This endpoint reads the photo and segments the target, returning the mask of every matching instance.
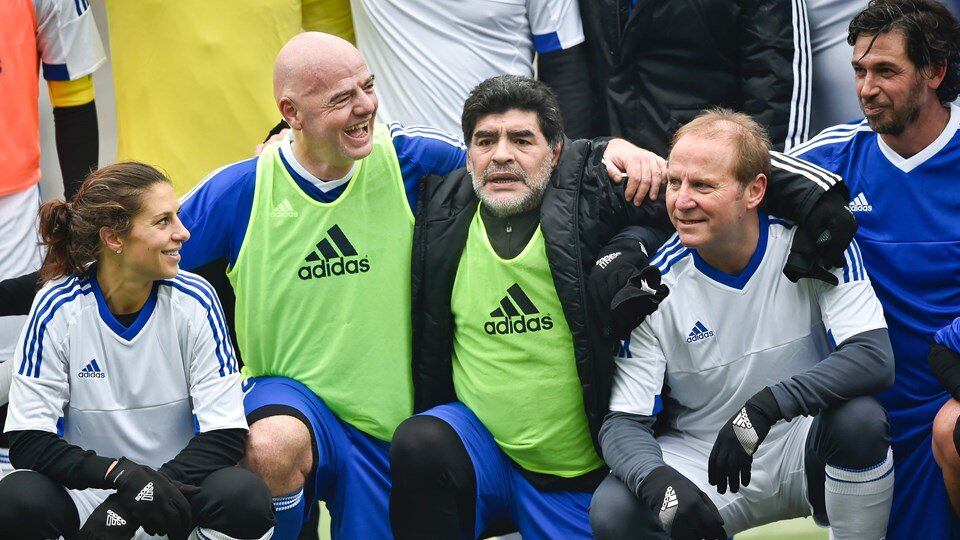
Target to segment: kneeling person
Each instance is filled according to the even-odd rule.
[[[617,361],[610,411],[600,434],[603,455],[613,471],[593,496],[590,521],[598,538],[632,538],[637,524],[658,516],[665,533],[674,538],[723,538],[769,522],[813,514],[819,523],[831,525],[834,538],[880,539],[885,533],[894,485],[886,412],[869,394],[888,388],[893,382],[893,359],[881,306],[874,294],[855,243],[846,250],[846,265],[833,271],[840,284],[834,287],[808,278],[793,284],[780,273],[797,228],[757,210],[765,195],[770,167],[769,143],[761,127],[744,115],[718,109],[703,114],[677,132],[669,160],[667,207],[678,233],[652,257],[672,294],[632,334]],[[659,412],[666,414],[667,429],[655,440],[651,426]]]
[[[17,470],[0,479],[0,530],[16,538],[128,538],[150,534],[181,538],[191,531],[199,538],[270,538],[274,521],[269,489],[255,474],[234,466],[241,459],[247,434],[237,364],[218,299],[206,280],[178,269],[180,248],[191,237],[177,217],[179,207],[170,181],[152,167],[136,163],[123,163],[102,168],[89,176],[70,203],[52,201],[40,208],[41,235],[48,252],[40,274],[46,282],[38,294],[16,352],[6,431],[11,441],[10,459]]]

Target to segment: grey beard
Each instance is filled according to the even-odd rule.
[[[522,175],[523,183],[529,190],[524,196],[506,201],[495,200],[486,197],[483,188],[483,183],[474,173],[470,173],[473,187],[476,195],[484,206],[492,215],[502,218],[526,213],[539,207],[542,201],[543,195],[552,173],[552,166],[553,152],[551,151],[545,158],[539,169],[534,177],[530,177],[525,174]]]

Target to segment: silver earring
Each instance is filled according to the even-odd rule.
[[[121,254],[122,250],[122,248],[118,248],[116,251],[116,254]]]

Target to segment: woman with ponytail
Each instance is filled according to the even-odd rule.
[[[178,218],[179,205],[169,179],[149,165],[130,162],[104,167],[90,174],[71,201],[54,200],[40,207],[40,235],[47,252],[40,273],[43,285],[36,297],[13,359],[14,372],[5,431],[10,440],[10,460],[17,470],[0,479],[0,530],[5,538],[130,538],[147,534],[182,538],[192,531],[197,537],[266,538],[272,533],[273,517],[269,491],[258,477],[234,466],[242,456],[247,431],[236,361],[216,293],[201,277],[179,270],[180,248],[191,237]]]

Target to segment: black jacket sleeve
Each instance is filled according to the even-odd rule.
[[[806,140],[809,122],[811,53],[805,0],[742,0],[738,29],[740,48],[739,55],[743,101],[742,111],[750,115],[767,128],[774,148],[779,150],[788,149]]]
[[[218,470],[235,465],[239,462],[243,455],[248,432],[243,429],[221,429],[202,433],[195,436],[182,451],[170,461],[161,466],[159,470],[169,478],[188,484],[198,485],[210,474]]]
[[[30,311],[34,298],[39,288],[39,270],[25,275],[0,281],[0,316],[28,315]]]
[[[586,45],[580,44],[571,48],[539,55],[538,72],[539,79],[551,87],[557,96],[566,134],[569,138],[576,139],[588,137],[591,131],[592,117],[592,94],[589,80],[587,76],[587,52]]]
[[[656,416],[646,416],[621,412],[610,412],[606,417],[600,431],[599,437],[604,460],[608,463],[613,473],[634,493],[638,493],[641,482],[651,471],[665,464],[662,457],[662,451],[655,439],[653,428],[656,420]]]
[[[110,485],[105,478],[108,469],[115,459],[99,456],[95,452],[70,444],[55,434],[37,430],[7,432],[10,443],[9,457],[13,466],[18,469],[29,469],[42,473],[57,483],[69,489],[80,489],[95,488],[108,489]]]
[[[88,173],[98,167],[99,135],[95,100],[81,105],[65,107],[54,107],[53,112],[55,127],[55,137],[57,152],[64,184],[64,198],[68,200],[76,193]]]
[[[813,207],[828,190],[839,190],[844,198],[849,199],[849,189],[839,176],[804,160],[777,152],[771,152],[771,172],[763,205],[765,210],[774,215],[796,222],[802,226]]]

